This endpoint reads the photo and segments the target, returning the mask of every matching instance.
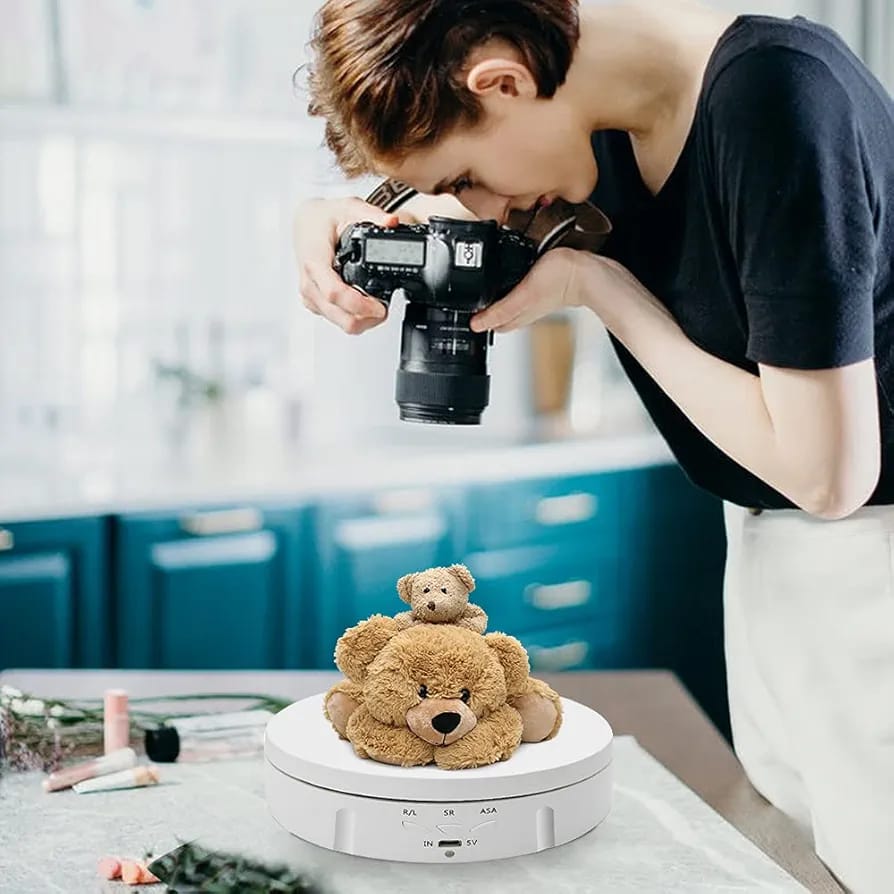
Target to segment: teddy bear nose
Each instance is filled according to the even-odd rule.
[[[436,603],[433,601],[431,601],[427,603],[427,607],[430,611],[434,611],[436,607]]]
[[[461,719],[460,714],[453,712],[443,712],[434,716],[431,721],[433,728],[440,733],[445,735],[451,733],[459,724]]]

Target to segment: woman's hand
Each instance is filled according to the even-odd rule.
[[[507,332],[524,327],[549,314],[567,307],[580,305],[579,275],[582,252],[566,248],[557,248],[548,251],[539,258],[519,284],[504,297],[472,317],[470,324],[473,331],[484,331]]]
[[[471,327],[476,331],[507,332],[529,325],[541,317],[568,307],[588,306],[610,330],[624,320],[625,312],[636,300],[648,302],[660,313],[670,317],[669,313],[623,265],[611,259],[584,251],[566,248],[556,248],[548,251],[536,262],[527,275],[509,294],[472,318]]]
[[[351,224],[363,221],[369,221],[384,226],[395,226],[398,222],[398,215],[389,213],[358,198],[339,199],[313,199],[303,204],[296,215],[294,232],[296,258],[299,266],[300,290],[305,306],[314,313],[321,315],[352,335],[363,333],[384,321],[388,311],[382,302],[365,294],[345,283],[333,268],[334,250],[342,231]]]

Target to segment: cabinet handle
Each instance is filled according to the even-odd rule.
[[[446,522],[442,516],[429,514],[419,516],[362,518],[344,521],[336,527],[334,538],[337,544],[345,548],[355,550],[368,550],[373,548],[423,542],[427,543],[442,539],[447,532]]]
[[[10,550],[14,547],[15,539],[11,530],[0,528],[0,551],[6,551]]]
[[[532,667],[538,670],[559,670],[581,664],[586,658],[589,650],[589,644],[584,641],[574,641],[554,647],[543,647],[529,646],[528,650],[531,660]]]
[[[595,495],[587,492],[578,492],[560,496],[544,498],[537,503],[535,511],[535,518],[541,525],[558,525],[583,522],[595,517],[598,510],[598,501]]]
[[[589,580],[573,580],[557,584],[550,585],[532,584],[527,586],[524,591],[525,599],[536,608],[546,610],[554,610],[584,605],[590,601],[592,593],[592,587]]]
[[[372,504],[374,510],[377,514],[386,515],[416,513],[421,513],[433,510],[436,504],[434,492],[427,489],[400,489],[380,492],[373,497]]]
[[[264,522],[263,514],[256,508],[246,507],[240,508],[208,511],[189,514],[181,517],[179,521],[180,528],[187,533],[197,536],[207,536],[248,532],[260,530],[263,526]]]

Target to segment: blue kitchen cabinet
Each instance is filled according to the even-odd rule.
[[[393,615],[409,607],[399,599],[396,589],[397,580],[406,573],[461,561],[458,545],[463,527],[462,494],[458,491],[419,487],[376,491],[348,497],[327,499],[317,507],[315,519],[317,563],[315,628],[318,635],[312,651],[316,667],[332,669],[335,642],[344,630],[375,613]]]
[[[108,618],[110,613],[108,597],[108,521],[104,518],[74,518],[0,524],[0,669],[12,667],[33,667],[50,668],[107,666],[110,659]]]
[[[476,485],[469,493],[467,549],[464,560],[477,580],[473,598],[489,613],[489,629],[503,631],[518,637],[528,647],[533,667],[542,670],[566,670],[614,665],[624,648],[626,606],[619,585],[623,546],[620,539],[623,477],[616,471]]]
[[[307,563],[302,556],[310,541],[307,510],[292,506],[249,506],[127,514],[115,520],[115,591],[117,603],[117,661],[121,668],[275,668],[303,666],[308,636]]]
[[[726,545],[721,501],[693,485],[677,465],[663,465],[624,473],[624,503],[628,507],[620,533],[628,547],[621,569],[621,587],[629,603],[632,630],[636,632],[624,665],[668,667],[675,672],[720,730],[729,735],[723,642],[723,579]]]
[[[468,500],[468,532],[470,549],[477,551],[498,549],[526,544],[536,545],[566,543],[577,540],[597,543],[602,550],[615,548],[615,532],[621,513],[620,490],[622,476],[614,471],[596,474],[560,476],[479,485],[470,489]]]
[[[571,540],[564,543],[533,544],[507,549],[469,553],[464,560],[476,580],[476,589],[471,598],[485,601],[489,629],[513,633],[588,622],[601,619],[610,624],[615,614],[618,595],[617,555],[613,540],[603,542],[597,539],[592,544]]]

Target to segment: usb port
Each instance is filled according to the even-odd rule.
[[[453,848],[462,846],[462,840],[440,840],[437,845],[442,848]]]

